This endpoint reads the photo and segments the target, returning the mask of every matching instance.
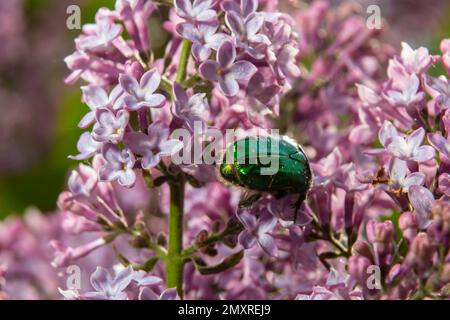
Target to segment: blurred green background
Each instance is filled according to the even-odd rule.
[[[76,126],[88,108],[81,103],[81,92],[78,85],[64,86],[63,77],[68,74],[63,59],[74,50],[73,39],[81,32],[77,30],[69,30],[65,27],[66,11],[67,6],[71,4],[79,5],[81,9],[81,18],[82,24],[94,21],[95,13],[100,6],[106,6],[114,9],[114,0],[88,0],[72,1],[50,0],[28,0],[23,2],[23,15],[27,29],[32,30],[46,19],[55,19],[60,23],[58,32],[62,32],[58,45],[65,49],[53,50],[57,54],[49,61],[54,66],[50,74],[51,78],[48,85],[54,85],[58,89],[53,89],[55,107],[50,109],[53,114],[49,132],[51,136],[49,145],[44,154],[40,155],[30,166],[17,172],[2,172],[0,176],[0,219],[10,214],[20,214],[30,205],[36,206],[43,211],[54,210],[57,196],[63,190],[68,170],[76,165],[75,161],[68,159],[68,155],[77,154],[76,143],[82,131]],[[38,34],[37,37],[41,37],[44,42],[47,36],[52,38],[52,34]],[[38,140],[31,143],[40,144],[43,142]],[[65,2],[62,6],[61,2]]]
[[[39,64],[44,71],[37,81],[43,83],[42,87],[35,89],[35,96],[25,101],[26,107],[49,121],[32,121],[27,126],[44,126],[45,134],[50,137],[46,140],[37,135],[26,136],[24,146],[17,146],[20,139],[13,135],[9,135],[0,141],[5,147],[1,149],[0,191],[0,219],[11,214],[19,214],[30,205],[36,206],[44,212],[53,210],[59,193],[63,189],[69,169],[75,166],[75,162],[66,157],[76,153],[76,143],[81,132],[76,126],[88,108],[80,102],[81,96],[79,86],[64,86],[63,79],[68,73],[62,59],[74,50],[73,39],[79,34],[80,30],[68,30],[65,26],[67,6],[73,4],[80,5],[82,23],[93,22],[95,13],[100,6],[114,7],[114,0],[81,0],[77,1],[55,0],[17,0],[22,10],[20,31],[28,45],[26,51],[23,59],[31,59],[29,71],[16,67],[11,67],[10,62],[5,62],[0,74],[0,86],[9,81],[9,74],[17,78],[21,73],[33,72],[33,66]],[[415,46],[427,45],[434,53],[438,53],[440,39],[450,36],[450,6],[448,1],[438,1],[440,5],[432,9],[431,16],[418,20],[425,9],[417,5],[418,1],[379,1],[383,16],[391,25],[394,33],[388,37],[395,47],[399,48],[399,39],[404,40]],[[20,148],[38,151],[25,155],[31,158],[25,165],[18,167],[7,167],[17,161],[13,157],[9,158],[9,144],[14,145],[20,154]],[[9,95],[3,92],[5,97],[0,97],[0,110],[5,124],[9,124],[14,130],[14,121],[6,118],[10,109],[16,105],[8,99]],[[37,62],[32,60],[35,54],[34,47],[36,43],[42,46],[45,58]],[[14,87],[16,97],[26,98],[30,92]],[[421,31],[411,30],[409,21],[415,17]],[[17,128],[17,137],[21,135],[26,126]],[[39,95],[48,95],[48,105]],[[442,70],[435,68],[434,73],[439,74]],[[0,42],[5,42],[0,33]],[[423,25],[424,21],[429,21],[429,25]],[[427,1],[428,8],[433,6]],[[409,17],[402,23],[403,17]],[[19,66],[24,61],[17,61]],[[11,133],[9,127],[5,132]],[[0,66],[2,57],[0,50]]]

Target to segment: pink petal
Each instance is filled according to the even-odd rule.
[[[264,16],[261,14],[257,13],[253,13],[246,19],[245,26],[245,27],[247,35],[254,35],[262,28],[264,21]]]
[[[426,136],[430,144],[437,150],[442,154],[448,158],[450,158],[450,141],[449,141],[440,134],[438,133],[430,133]]]
[[[86,103],[91,109],[92,110],[94,110],[101,107],[105,107],[108,103],[109,101],[108,96],[106,92],[102,87],[96,86],[83,86],[85,87],[81,87],[83,94],[83,98]]]
[[[147,107],[158,108],[163,106],[166,100],[165,96],[161,94],[155,93],[157,94],[152,94],[148,96],[146,95],[146,100],[145,102]]]
[[[223,93],[227,96],[234,96],[238,94],[239,90],[239,86],[238,82],[234,79],[234,76],[230,74],[226,74],[225,76],[219,78],[219,86]]]
[[[84,116],[80,121],[78,125],[79,128],[86,128],[91,125],[91,124],[95,122],[95,120],[96,116],[94,111],[91,111],[84,115]]]
[[[238,80],[243,79],[247,79],[251,77],[257,70],[257,68],[251,63],[247,61],[238,61],[232,65],[230,69],[230,73],[232,73],[234,78]]]
[[[175,100],[181,104],[181,105],[185,105],[188,103],[189,99],[187,95],[185,90],[177,83],[175,82],[173,86],[173,94],[175,98]]]
[[[220,67],[226,69],[230,67],[235,60],[236,56],[236,51],[234,46],[232,42],[228,41],[225,41],[219,48],[217,54],[217,61]]]
[[[131,95],[135,95],[139,88],[139,85],[136,79],[126,74],[120,74],[119,78],[119,82],[122,87],[124,91]]]
[[[244,24],[242,20],[236,13],[232,12],[228,12],[225,17],[225,21],[227,25],[231,30],[233,34],[239,36],[241,35],[245,35],[245,28]]]
[[[414,154],[413,159],[420,162],[423,161],[427,161],[434,158],[436,154],[435,149],[430,146],[422,146],[418,148],[417,148]]]
[[[379,139],[383,146],[386,147],[392,142],[392,139],[398,135],[397,129],[395,128],[391,122],[387,121],[385,121],[379,132]]]
[[[154,68],[146,72],[142,77],[140,81],[140,88],[145,91],[145,95],[150,94],[156,91],[156,90],[159,86],[161,79],[161,77],[158,71]]]
[[[214,82],[218,81],[218,77],[217,73],[218,69],[218,63],[214,61],[210,60],[204,62],[200,65],[199,70],[203,78],[210,81]]]
[[[118,178],[118,180],[119,184],[125,187],[131,187],[135,184],[136,180],[136,175],[134,171],[135,170],[129,169],[126,170],[121,172]]]
[[[413,185],[423,185],[423,184],[425,180],[425,174],[424,174],[420,172],[415,172],[407,176],[403,183],[403,186],[402,186],[406,191],[407,192],[409,191],[409,187]]]
[[[406,140],[409,146],[412,150],[414,150],[420,146],[425,136],[425,130],[421,127],[416,130],[407,137]]]

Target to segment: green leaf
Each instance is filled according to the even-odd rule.
[[[261,198],[262,194],[258,192],[254,192],[247,190],[245,190],[242,195],[239,202],[239,208],[243,208],[250,207],[255,203]]]
[[[135,266],[135,269],[138,270],[144,270],[142,271],[148,272],[152,271],[155,266],[159,260],[157,257],[152,257],[148,259],[144,264]]]
[[[154,179],[154,185],[155,187],[159,187],[164,184],[168,180],[166,176],[161,176]]]
[[[335,252],[323,252],[325,253],[321,253],[319,256],[320,259],[334,259],[340,257],[340,254]]]
[[[148,188],[154,188],[155,186],[154,181],[149,171],[147,170],[142,170],[142,172],[144,180],[145,183]]]
[[[235,266],[240,262],[243,257],[244,253],[244,249],[240,251],[227,257],[221,262],[215,265],[211,266],[205,266],[198,263],[198,261],[194,260],[193,261],[196,268],[202,275],[208,275],[220,273],[229,269]]]

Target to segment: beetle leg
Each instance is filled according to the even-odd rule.
[[[246,190],[245,190],[241,196],[238,206],[239,206],[239,208],[251,207],[255,202],[259,200],[263,193]]]
[[[299,210],[301,206],[305,200],[306,198],[306,194],[299,194],[299,197],[295,204],[294,219],[294,224],[298,223],[297,222],[297,215]]]

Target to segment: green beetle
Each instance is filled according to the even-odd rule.
[[[246,188],[249,192],[244,193],[243,197],[240,202],[240,207],[250,206],[260,198],[262,192],[268,192],[278,199],[287,195],[298,194],[299,198],[295,205],[295,212],[297,212],[300,206],[305,199],[308,192],[311,186],[312,176],[308,158],[300,145],[291,139],[285,136],[260,136],[256,137],[248,137],[234,142],[226,149],[222,163],[219,168],[221,177],[231,183]],[[278,166],[274,172],[268,173],[271,166],[273,166],[274,160]],[[269,165],[268,160],[271,161]]]

